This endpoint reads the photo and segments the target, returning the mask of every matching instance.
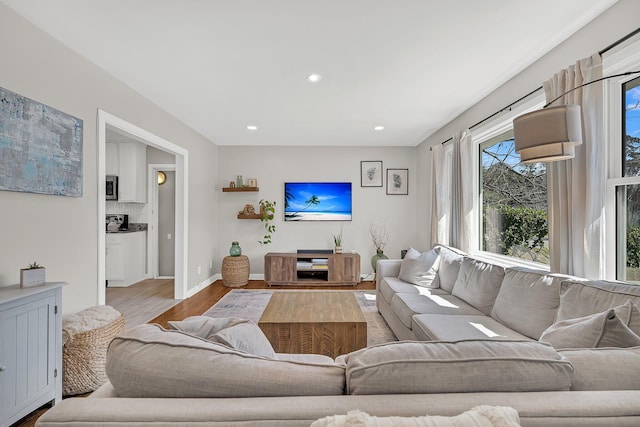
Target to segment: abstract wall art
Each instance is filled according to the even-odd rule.
[[[83,142],[83,121],[65,113],[0,87],[0,190],[81,197],[83,188],[82,160]]]

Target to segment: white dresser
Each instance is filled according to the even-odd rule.
[[[61,310],[62,288],[66,282],[49,282],[43,286],[22,289],[17,285],[0,288],[0,427],[8,426],[50,401],[59,402],[62,397],[62,317]]]

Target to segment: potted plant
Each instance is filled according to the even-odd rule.
[[[271,234],[275,232],[276,228],[271,222],[275,216],[275,207],[276,203],[274,200],[273,202],[266,200],[262,199],[259,203],[260,207],[261,222],[264,224],[265,234],[262,239],[262,240],[258,242],[262,245],[266,245],[271,243]]]
[[[46,271],[45,267],[40,265],[34,261],[33,263],[28,265],[28,267],[20,270],[20,287],[23,288],[44,285],[46,282],[45,277]]]
[[[334,235],[333,234],[333,238],[335,246],[335,253],[337,254],[342,253],[343,248],[342,247],[342,232],[338,233],[340,234]]]

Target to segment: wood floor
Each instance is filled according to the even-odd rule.
[[[173,299],[173,280],[169,279],[153,280],[149,279],[125,288],[107,288],[106,303],[125,315],[127,328],[144,323],[157,323],[166,328],[169,320],[182,320],[190,316],[201,315],[233,288],[225,288],[221,280],[216,281],[193,296],[182,301]],[[283,289],[290,290],[294,289],[337,290],[375,290],[375,282],[371,281],[360,282],[357,286],[334,286],[328,287],[304,286],[268,286],[263,280],[253,280],[241,289]],[[33,427],[40,416],[49,408],[45,407],[37,410],[11,427]]]

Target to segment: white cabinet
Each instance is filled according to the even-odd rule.
[[[106,175],[116,175],[119,177],[118,188],[119,192],[118,197],[118,202],[127,202],[146,203],[146,171],[147,167],[146,160],[146,145],[134,141],[130,142],[111,142],[106,144]]]
[[[109,286],[118,287],[125,287],[147,278],[146,253],[146,231],[139,231],[140,232],[106,234],[106,277]]]
[[[48,402],[58,403],[62,397],[62,340],[61,287],[66,283],[58,282],[50,282],[43,286],[22,289],[17,285],[0,288],[0,427],[9,426]]]

